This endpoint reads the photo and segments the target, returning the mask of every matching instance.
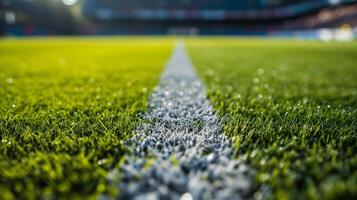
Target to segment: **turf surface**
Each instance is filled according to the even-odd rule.
[[[148,97],[157,82],[164,65],[171,52],[173,42],[169,39],[148,39],[138,38],[76,39],[72,38],[62,39],[40,39],[4,39],[0,41],[0,131],[1,135],[0,152],[0,199],[23,198],[29,199],[50,198],[54,195],[61,199],[66,197],[87,199],[103,192],[115,195],[117,188],[111,188],[107,186],[106,178],[110,169],[118,165],[125,150],[122,141],[131,135],[133,128],[138,125],[138,113],[145,110]]]
[[[357,194],[357,134],[357,43],[325,43],[308,41],[280,40],[203,38],[203,39],[187,39],[188,48],[195,65],[208,88],[208,95],[223,120],[225,133],[234,138],[237,151],[237,156],[242,158],[259,171],[256,177],[257,183],[270,185],[272,198],[285,199],[343,199],[356,198]]]
[[[131,136],[133,128],[140,124],[138,113],[145,110],[148,96],[155,85],[173,46],[172,39],[123,38],[39,39],[0,40],[0,199],[15,197],[32,199],[49,198],[54,195],[61,197],[83,198],[94,197],[103,192],[115,195],[117,188],[111,188],[106,181],[109,169],[117,167],[125,151],[122,141]],[[357,43],[328,43],[281,40],[197,38],[186,40],[190,54],[208,89],[208,94],[224,124],[224,132],[235,139],[237,154],[259,171],[256,177],[257,183],[270,185],[272,198],[311,199],[345,199],[357,196],[357,135]]]

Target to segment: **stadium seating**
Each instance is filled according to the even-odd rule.
[[[222,0],[218,1],[214,0],[165,0],[167,1],[157,0],[87,0],[82,11],[89,17],[101,20],[125,20],[129,19],[160,20],[242,20],[253,20],[277,18],[291,17],[306,13],[333,5],[336,1],[338,4],[355,1],[353,0],[311,0],[307,1],[299,0],[242,0],[238,1],[234,0]]]

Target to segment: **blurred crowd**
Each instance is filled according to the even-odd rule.
[[[348,25],[353,28],[357,26],[357,0],[244,0],[240,1],[232,0],[169,0],[165,1],[157,0],[64,0],[0,0],[0,35],[24,35],[89,34],[168,34],[175,33],[214,34],[251,34],[268,33],[274,31],[286,31],[307,30],[325,28],[336,28]]]

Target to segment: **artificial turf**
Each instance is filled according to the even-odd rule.
[[[275,199],[357,199],[357,50],[357,43],[324,43],[316,41],[246,39],[222,38],[201,38],[185,40],[194,63],[207,87],[207,93],[224,124],[223,128],[225,133],[234,139],[238,157],[244,160],[257,170],[256,181],[262,185],[268,185],[270,189],[270,198]]]
[[[96,198],[102,192],[115,195],[118,188],[112,188],[107,182],[108,171],[119,166],[120,160],[125,152],[123,141],[132,135],[134,129],[140,123],[138,113],[145,110],[148,97],[155,85],[173,46],[172,39],[148,38],[51,38],[29,39],[1,39],[0,45],[0,199],[23,198],[29,199],[50,198]],[[313,41],[275,40],[220,38],[196,38],[186,40],[189,52],[199,73],[207,86],[207,93],[222,120],[224,132],[235,140],[238,157],[244,160],[257,170],[256,182],[270,187],[270,197],[282,199],[338,199],[357,198],[357,170],[357,46],[356,42],[348,43],[324,43]]]
[[[108,186],[107,181],[108,172],[119,164],[120,160],[125,152],[123,141],[132,135],[133,129],[140,123],[138,114],[145,109],[149,94],[157,83],[160,74],[172,48],[172,43],[171,39],[120,38],[86,38],[82,39],[74,38],[35,38],[33,39],[1,39],[0,44],[0,188],[0,199],[42,199],[61,198],[82,199],[95,198],[102,192],[115,195],[118,188],[112,188]]]

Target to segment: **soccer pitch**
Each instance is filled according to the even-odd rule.
[[[260,183],[266,183],[273,188],[273,197],[280,199],[304,199],[308,197],[312,199],[344,199],[356,197],[357,187],[357,159],[356,155],[357,145],[357,47],[356,43],[325,43],[310,41],[305,42],[289,40],[229,39],[203,39],[199,41],[191,40],[187,42],[194,62],[208,88],[208,95],[215,106],[216,110],[223,120],[225,133],[234,138],[237,151],[237,157],[242,157],[251,165],[258,170],[256,181]]]
[[[0,102],[0,129],[1,133],[0,158],[0,192],[4,197],[41,198],[46,198],[54,195],[64,198],[70,194],[73,198],[84,198],[104,192],[117,193],[106,186],[106,179],[109,169],[117,166],[125,151],[122,141],[131,136],[132,130],[140,123],[137,115],[145,109],[148,97],[156,84],[159,76],[173,46],[171,40],[121,39],[108,39],[35,39],[5,40],[1,42],[0,71],[1,75]]]
[[[132,137],[135,129],[144,123],[139,114],[146,111],[149,97],[158,81],[175,43],[173,38],[114,38],[68,38],[2,39],[0,45],[0,131],[1,135],[0,154],[0,194],[3,199],[22,198],[28,199],[49,198],[55,196],[59,198],[96,198],[103,193],[114,196],[121,192],[107,180],[112,169],[119,168],[125,155],[130,153],[123,143]],[[235,157],[241,159],[257,172],[254,179],[255,187],[266,186],[270,197],[281,199],[338,199],[355,198],[357,194],[357,43],[323,43],[315,41],[239,38],[198,38],[183,38],[190,57],[206,87],[207,94],[223,126],[222,131],[234,141]]]

